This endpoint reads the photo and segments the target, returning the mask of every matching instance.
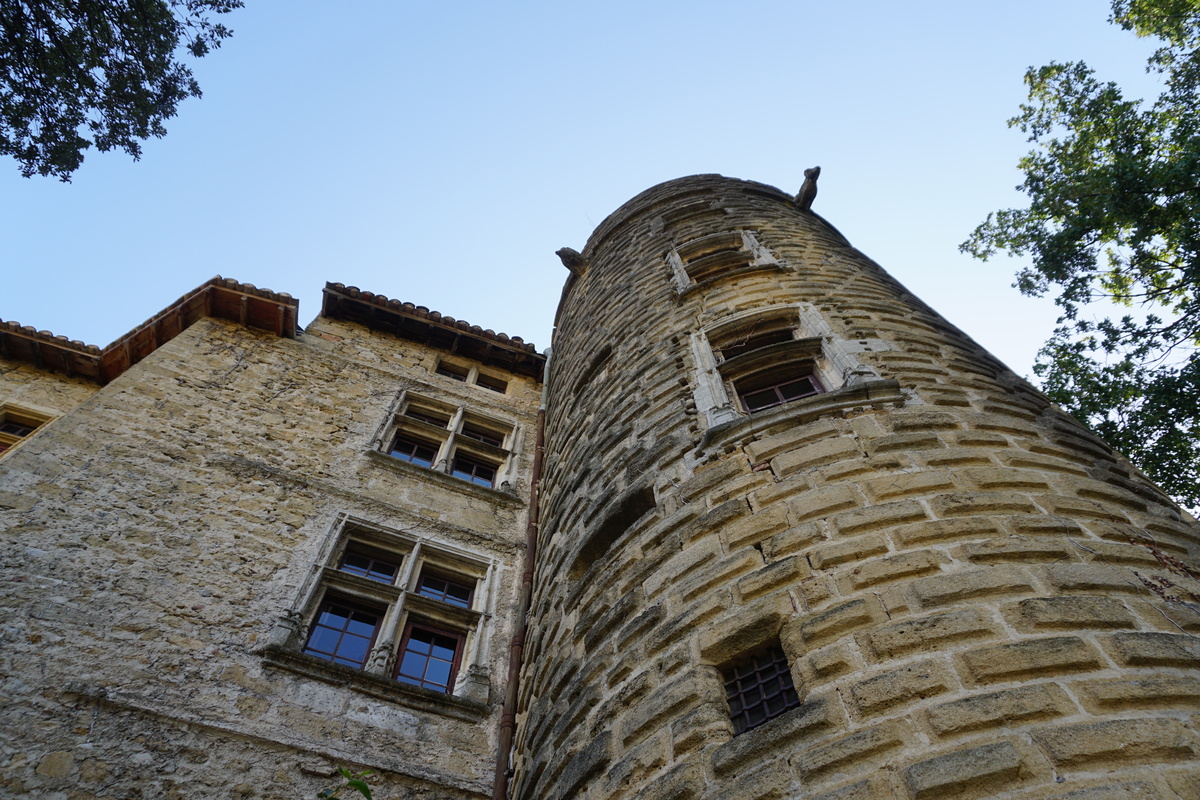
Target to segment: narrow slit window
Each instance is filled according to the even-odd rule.
[[[737,391],[745,410],[752,413],[785,404],[791,401],[821,393],[823,389],[812,374],[791,374],[773,373],[767,376],[750,378],[737,384]]]

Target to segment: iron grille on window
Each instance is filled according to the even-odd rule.
[[[730,714],[736,735],[758,726],[799,705],[800,701],[792,681],[786,658],[781,650],[777,647],[750,657],[727,668],[724,672],[726,693],[730,709]]]

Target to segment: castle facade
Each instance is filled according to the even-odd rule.
[[[1200,798],[1200,527],[1133,467],[906,290],[799,199],[761,183],[697,175],[650,188],[604,220],[581,252],[559,251],[568,271],[552,351],[356,287],[327,284],[320,316],[299,332],[294,298],[222,278],[210,280],[104,350],[10,323],[0,323],[0,437],[2,796],[52,798],[303,798],[337,784],[336,768],[371,771],[376,798],[659,800],[850,800]]]

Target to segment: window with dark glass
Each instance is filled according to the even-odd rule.
[[[453,460],[452,475],[478,485],[488,487],[494,486],[497,471],[495,466],[483,462],[470,457],[459,455]]]
[[[395,438],[389,454],[401,460],[421,466],[432,467],[436,459],[437,446],[416,439],[404,434],[399,434]]]
[[[417,407],[411,406],[404,411],[404,416],[432,425],[443,428],[447,426],[450,420],[448,416],[443,415]]]
[[[31,411],[6,404],[0,404],[0,453],[22,442],[35,432],[41,426],[50,420],[50,417]]]
[[[407,627],[401,645],[395,679],[404,683],[448,693],[452,691],[461,656],[463,636],[416,624],[411,622]]]
[[[791,708],[797,707],[800,703],[784,653],[778,646],[749,657],[724,669],[725,688],[735,735],[745,732],[781,715]]]
[[[339,566],[339,570],[371,579],[382,583],[393,584],[399,571],[400,563],[400,558],[382,558],[367,552],[354,550],[348,550],[344,555]]]
[[[469,369],[445,362],[441,362],[435,370],[436,374],[448,377],[454,380],[464,382],[468,380]]]
[[[383,614],[383,610],[330,598],[323,602],[314,621],[304,652],[333,662],[361,669],[365,664],[375,640]]]
[[[417,593],[423,596],[441,601],[464,608],[470,608],[474,585],[433,574],[422,572],[418,584]]]
[[[507,382],[501,379],[480,372],[476,378],[476,384],[481,387],[500,393],[505,393],[507,389]]]
[[[737,381],[735,385],[740,400],[745,410],[751,413],[781,405],[797,399],[821,393],[822,388],[813,375],[809,374],[799,366],[793,366],[788,369],[774,371]]]
[[[465,422],[462,427],[459,435],[487,444],[498,447],[503,446],[503,434],[486,429],[469,422]]]

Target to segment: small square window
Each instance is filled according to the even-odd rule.
[[[460,455],[454,458],[452,475],[480,486],[493,487],[495,482],[497,471],[496,467],[470,457]]]
[[[24,441],[43,425],[52,418],[32,411],[5,404],[0,404],[0,453]]]
[[[357,575],[389,585],[393,584],[399,572],[400,562],[399,558],[380,558],[368,552],[356,550],[348,550],[344,555],[338,569],[344,572]]]
[[[745,732],[781,715],[792,708],[799,706],[800,701],[793,683],[785,655],[779,647],[774,647],[723,669],[726,693],[735,735]]]
[[[461,657],[463,640],[461,635],[410,623],[406,629],[400,649],[395,677],[397,681],[446,693],[451,693]]]
[[[468,380],[469,369],[445,362],[441,362],[435,370],[436,374],[450,378],[454,380],[464,382]]]
[[[417,594],[464,608],[470,608],[474,589],[473,585],[445,578],[438,575],[422,572],[418,583]]]
[[[468,422],[463,424],[460,435],[483,443],[498,447],[502,446],[503,442],[503,434],[483,428]]]
[[[404,416],[442,428],[446,428],[450,421],[450,417],[420,408],[411,406],[404,411]]]
[[[487,375],[481,372],[477,375],[476,384],[481,387],[503,394],[507,391],[507,382],[495,377]]]
[[[329,598],[322,602],[303,652],[336,663],[362,669],[368,658],[383,616],[383,610],[344,601],[337,598]]]
[[[404,434],[396,436],[389,453],[393,457],[419,466],[432,467],[435,462],[437,453],[437,445],[415,439]]]

